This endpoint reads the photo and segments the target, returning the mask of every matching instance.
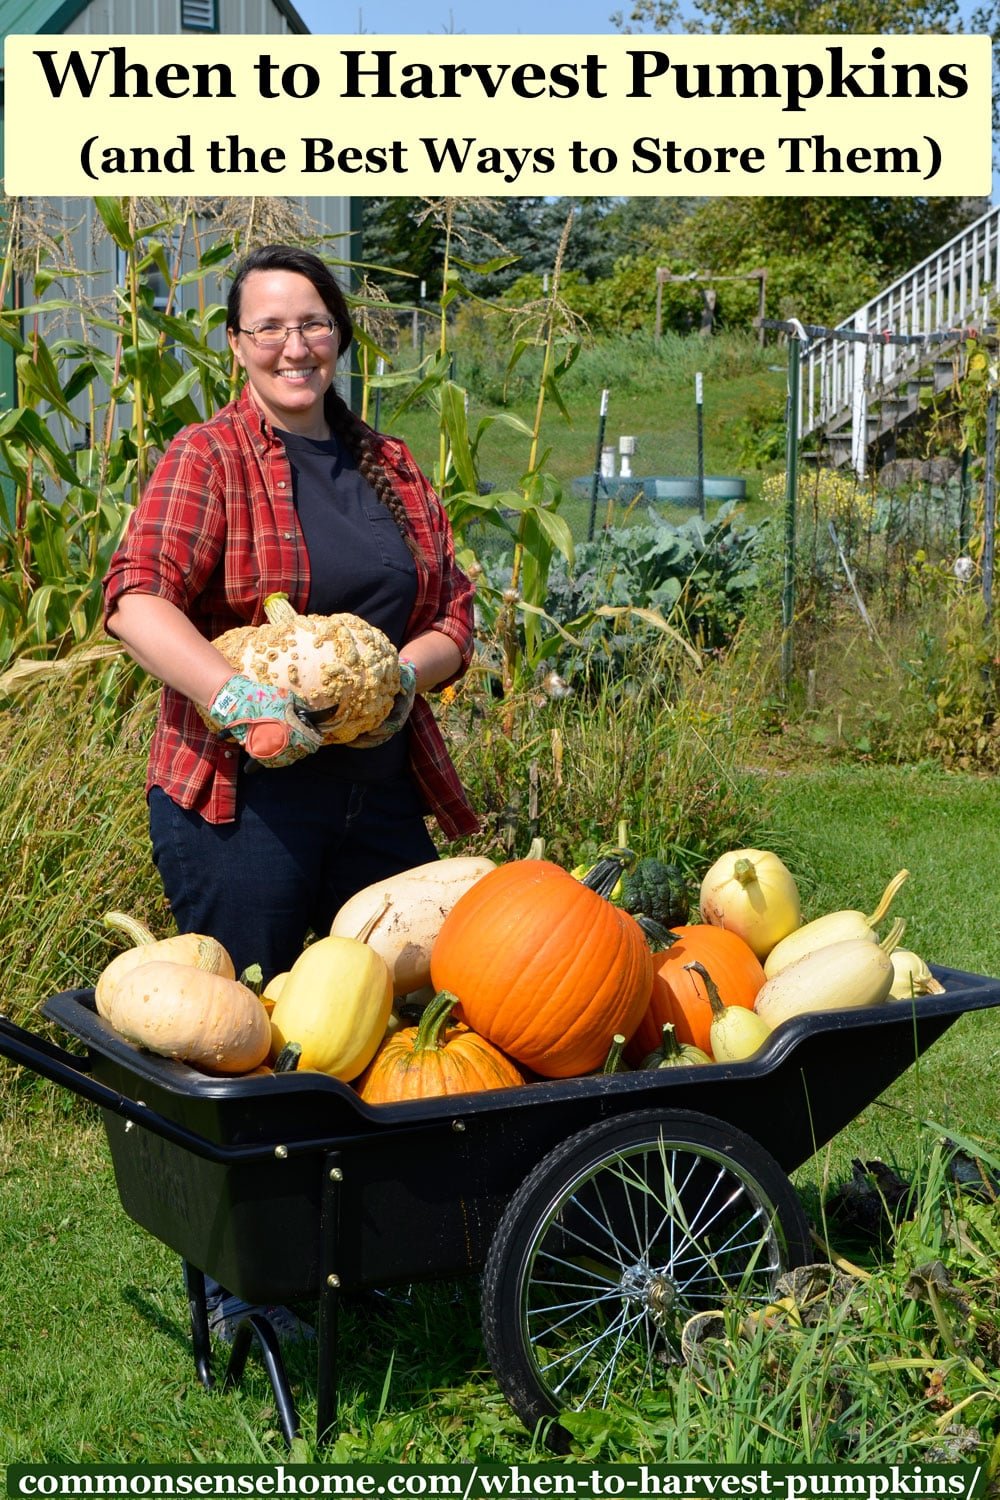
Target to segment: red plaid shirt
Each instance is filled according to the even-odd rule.
[[[264,620],[263,601],[271,592],[284,591],[297,609],[304,609],[310,586],[309,560],[293,503],[292,478],[286,452],[245,388],[240,397],[207,422],[187,428],[174,439],[148,482],[105,578],[105,619],[122,593],[133,591],[165,597],[185,612],[209,640],[232,627]],[[417,594],[406,632],[407,641],[432,628],[450,637],[460,649],[463,672],[472,656],[472,583],[455,563],[452,533],[442,506],[402,441],[374,433],[380,460],[403,503],[421,556],[416,559]],[[159,785],[181,806],[195,809],[210,823],[234,820],[239,755],[203,723],[190,699],[165,685],[150,755],[146,786]],[[419,789],[447,838],[475,832],[479,825],[460,782],[429,704],[418,696],[411,715],[411,765]]]

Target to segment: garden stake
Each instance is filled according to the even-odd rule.
[[[697,441],[697,491],[699,514],[703,521],[706,517],[705,498],[703,404],[703,378],[701,372],[696,372],[695,379],[696,421]]]
[[[594,467],[592,476],[588,530],[588,541],[592,541],[594,536],[596,513],[597,494],[601,470],[601,460],[609,398],[609,388],[602,389]]]

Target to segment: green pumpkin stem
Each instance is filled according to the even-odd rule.
[[[438,992],[425,1008],[420,1019],[413,1048],[414,1053],[439,1050],[441,1043],[441,1033],[448,1020],[453,1009],[459,1002],[459,997],[448,991],[443,990]]]
[[[665,1022],[662,1027],[661,1050],[661,1057],[664,1061],[681,1056],[681,1051],[677,1038],[674,1024],[670,1022]]]
[[[637,855],[629,849],[622,847],[610,847],[602,850],[598,859],[583,877],[581,883],[606,899],[610,898],[612,892],[624,873],[632,869],[637,861]]]
[[[255,963],[246,967],[238,977],[240,983],[253,992],[256,996],[260,997],[263,987],[263,972],[259,963]]]
[[[687,970],[693,970],[701,976],[705,984],[708,997],[714,1016],[721,1016],[724,1012],[726,1007],[722,1000],[717,987],[706,968],[700,962],[694,961],[683,966]]]
[[[677,935],[659,922],[643,913],[639,913],[634,917],[643,934],[651,951],[655,953],[663,952],[679,940]]]
[[[301,1056],[302,1050],[301,1044],[294,1042],[288,1042],[279,1053],[274,1063],[273,1070],[275,1074],[293,1072],[297,1070]]]

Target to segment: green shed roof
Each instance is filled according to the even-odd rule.
[[[86,8],[91,0],[0,0],[4,34],[59,34]],[[286,19],[292,32],[307,35],[309,30],[289,0],[273,0],[275,7]]]

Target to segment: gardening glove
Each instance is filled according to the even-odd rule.
[[[208,709],[208,721],[218,733],[233,739],[244,748],[253,761],[266,768],[279,768],[296,762],[320,747],[323,740],[305,716],[307,711],[304,703],[288,690],[255,682],[245,675],[237,674],[228,679],[216,695]]]
[[[375,728],[360,735],[350,742],[351,748],[373,748],[382,744],[399,732],[408,718],[412,709],[416,690],[416,669],[410,661],[401,659],[399,663],[400,681],[400,689],[386,718]]]

